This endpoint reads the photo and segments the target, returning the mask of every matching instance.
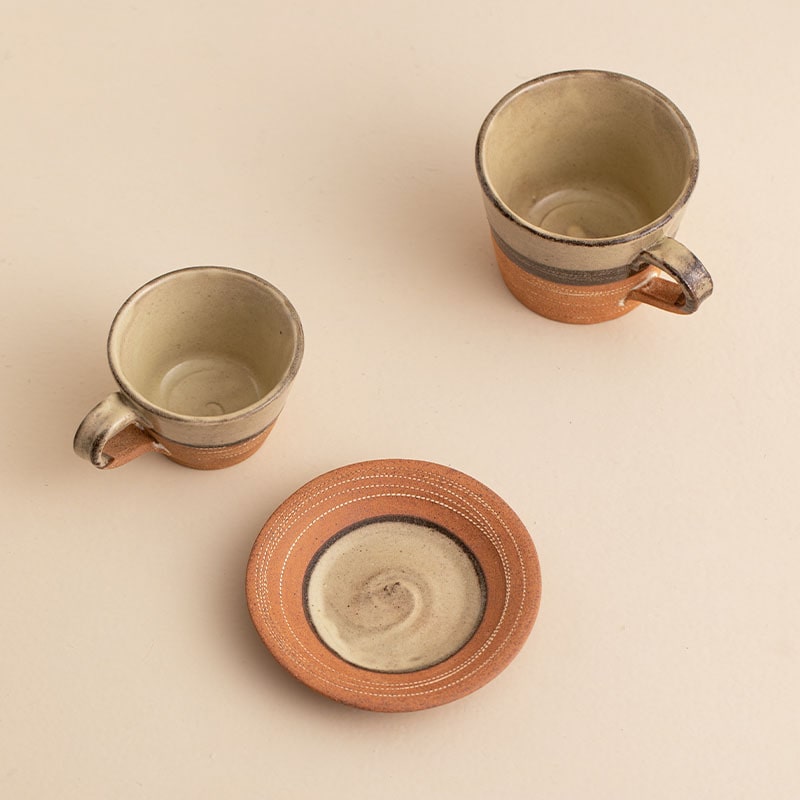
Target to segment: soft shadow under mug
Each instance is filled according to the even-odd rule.
[[[629,76],[596,70],[578,70],[547,75],[522,84],[500,100],[483,122],[476,145],[476,163],[497,261],[504,280],[517,299],[540,315],[563,322],[594,323],[622,316],[642,302],[680,314],[692,313],[712,291],[712,279],[700,261],[673,237],[697,179],[698,153],[695,137],[685,117],[669,99],[651,87]]]
[[[303,352],[303,332],[299,317],[288,299],[274,286],[254,275],[228,267],[189,267],[159,276],[135,292],[120,308],[111,326],[107,348],[110,368],[119,388],[87,414],[73,439],[75,452],[101,469],[118,467],[147,452],[156,451],[185,466],[201,469],[217,469],[237,463],[252,455],[266,439],[284,405],[291,384],[299,368]]]

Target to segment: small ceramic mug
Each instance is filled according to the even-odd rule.
[[[525,305],[545,317],[571,323],[593,323],[620,317],[642,302],[679,314],[691,314],[712,291],[712,279],[702,264],[688,249],[673,238],[698,176],[698,153],[695,137],[685,117],[669,99],[648,85],[630,77],[605,71],[581,70],[551,74],[526,82],[503,97],[488,115],[479,132],[476,149],[476,162],[498,265],[509,290]]]
[[[119,390],[98,404],[83,420],[74,438],[74,451],[100,469],[118,467],[147,452],[156,451],[183,465],[199,469],[217,469],[237,463],[252,455],[266,439],[286,401],[287,393],[301,363],[304,342],[302,327],[294,307],[278,289],[255,275],[231,268],[211,266],[181,269],[158,277],[135,292],[117,312],[108,337],[108,361]]]

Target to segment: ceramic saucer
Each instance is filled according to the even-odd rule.
[[[257,631],[278,662],[309,687],[337,701],[374,711],[412,711],[447,703],[475,691],[497,675],[510,663],[525,641],[535,621],[541,594],[540,568],[534,545],[519,518],[500,497],[476,480],[451,468],[423,461],[382,459],[345,466],[312,480],[285,501],[267,521],[255,543],[248,565],[246,586],[249,609]]]

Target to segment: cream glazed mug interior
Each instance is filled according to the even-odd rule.
[[[476,148],[476,164],[498,264],[504,280],[518,300],[541,315],[565,322],[590,323],[616,318],[642,302],[680,314],[693,313],[713,289],[711,277],[696,256],[673,238],[698,176],[698,152],[695,137],[685,117],[669,99],[651,87],[626,75],[596,70],[578,70],[547,75],[522,84],[500,100],[486,118],[479,132]]]
[[[189,267],[159,276],[135,292],[120,308],[111,326],[107,348],[110,367],[119,389],[91,410],[77,430],[74,441],[75,452],[101,469],[117,467],[147,452],[158,451],[180,464],[200,469],[216,469],[240,462],[257,450],[268,435],[282,409],[302,359],[304,340],[300,319],[290,301],[273,285],[250,273],[226,267]]]

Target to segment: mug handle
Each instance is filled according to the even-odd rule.
[[[655,276],[629,294],[629,299],[641,302],[675,313],[690,314],[696,311],[700,304],[713,292],[713,283],[710,275],[698,258],[681,243],[667,236],[647,250],[642,252],[633,264],[634,273],[649,266],[656,266],[670,275],[675,280],[669,280]]]
[[[147,433],[138,414],[124,399],[120,393],[116,392],[97,404],[86,416],[79,426],[74,438],[73,447],[77,455],[88,460],[99,469],[114,468],[124,465],[135,458],[148,452],[159,450],[163,447]]]

